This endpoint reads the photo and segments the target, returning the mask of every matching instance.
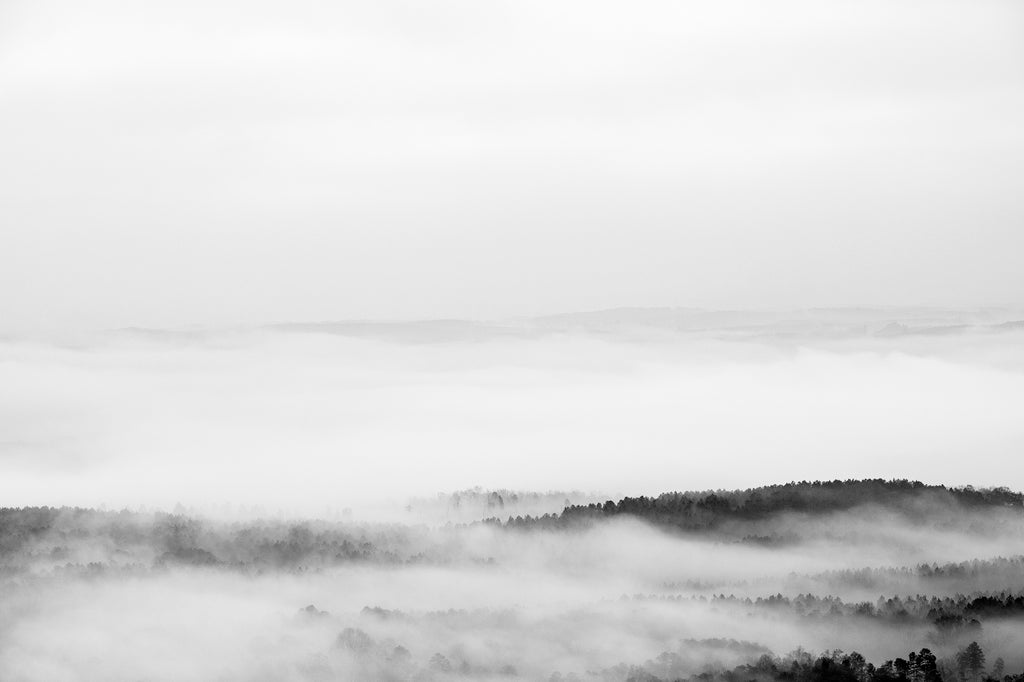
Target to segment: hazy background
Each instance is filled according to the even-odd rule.
[[[777,481],[883,476],[947,483],[1024,487],[1024,471],[1015,464],[1024,444],[1024,332],[1019,311],[883,310],[798,311],[775,315],[669,310],[616,311],[499,323],[340,324],[176,332],[136,329],[44,339],[12,338],[0,342],[0,496],[7,505],[197,506],[206,512],[223,503],[316,515],[335,514],[349,506],[365,519],[371,502],[390,500],[397,511],[407,498],[471,487],[599,492],[609,497],[691,489],[747,487]]]
[[[1021,190],[1024,178],[1024,7],[1012,0],[819,2],[760,0],[432,2],[5,0],[0,11],[0,331],[369,318],[504,317],[632,305],[685,305],[752,308],[850,304],[1020,305],[1024,282]]]

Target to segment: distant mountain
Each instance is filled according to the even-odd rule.
[[[226,335],[265,332],[292,334],[317,334],[405,343],[475,342],[499,339],[527,339],[566,334],[583,334],[624,339],[669,338],[673,336],[700,336],[733,340],[746,338],[795,339],[892,338],[915,335],[952,335],[972,332],[1000,333],[1024,330],[1024,311],[998,308],[965,309],[910,307],[840,307],[766,311],[718,310],[678,307],[623,307],[531,317],[490,320],[440,319],[380,321],[370,320],[349,320],[279,323],[247,328],[215,329],[165,329],[130,327],[105,332],[109,337],[146,343],[186,344],[209,341]]]
[[[617,308],[524,318],[484,321],[449,319],[404,321],[351,321],[275,324],[265,328],[277,331],[299,333],[320,333],[351,337],[422,343],[450,341],[479,341],[497,338],[533,338],[556,334],[588,334],[628,338],[652,335],[709,335],[729,338],[746,337],[786,338],[815,337],[834,338],[857,337],[892,337],[913,334],[952,334],[970,331],[1011,331],[1024,328],[1023,312],[1000,309],[882,308],[814,308],[780,311],[711,310],[669,307],[622,307]]]

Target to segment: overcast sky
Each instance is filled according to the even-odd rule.
[[[493,317],[629,305],[768,307],[861,303],[1021,304],[1024,280],[1024,4],[1008,1],[581,1],[375,0],[371,2],[3,0],[0,14],[0,331],[360,318]]]

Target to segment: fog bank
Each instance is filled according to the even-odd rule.
[[[330,517],[350,508],[361,519],[401,512],[410,498],[469,488],[598,492],[611,497],[686,488],[741,487],[769,480],[886,476],[1024,487],[1022,473],[1004,466],[1024,446],[1024,344],[1019,330],[1004,323],[1012,314],[856,310],[784,316],[625,314],[487,324],[461,323],[172,332],[131,330],[47,341],[11,338],[0,341],[0,492],[7,504],[59,504],[212,509],[216,505]]]

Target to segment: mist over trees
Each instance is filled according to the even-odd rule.
[[[269,520],[224,522],[180,513],[113,511],[48,507],[0,508],[0,548],[5,571],[45,559],[54,565],[74,556],[74,548],[86,545],[113,548],[119,557],[151,562],[262,568],[314,567],[346,562],[370,561],[378,563],[445,562],[459,559],[466,523],[436,523],[439,509],[466,510],[471,517],[508,508],[548,506],[582,493],[537,493],[472,489],[427,500],[409,501],[408,512],[425,506],[435,523],[375,523]],[[806,541],[802,531],[817,532],[805,522],[854,510],[887,512],[908,523],[921,526],[968,529],[982,520],[971,513],[999,512],[1010,516],[991,517],[994,531],[1004,522],[1024,520],[1024,495],[1004,488],[984,489],[923,484],[917,481],[872,479],[801,482],[736,491],[676,492],[610,501],[565,505],[561,512],[500,518],[491,515],[478,523],[516,531],[572,530],[605,520],[634,517],[659,528],[768,547]],[[916,569],[919,578],[939,580],[965,574],[967,566],[921,566]],[[871,583],[878,568],[863,567],[831,578]],[[1013,560],[1003,570],[1015,572],[1017,565]]]
[[[554,519],[557,523],[568,524],[617,515],[635,516],[655,524],[691,531],[710,530],[729,522],[750,522],[786,512],[819,515],[848,510],[860,506],[875,506],[896,511],[909,517],[924,520],[938,508],[962,507],[968,509],[1003,508],[1024,511],[1024,494],[1004,488],[976,489],[972,486],[949,487],[902,479],[870,479],[802,482],[768,486],[736,491],[676,492],[664,493],[655,497],[627,497],[620,500],[569,506]],[[552,514],[546,518],[520,517],[506,521],[511,526],[552,523]]]
[[[737,491],[679,492],[592,502],[581,493],[466,490],[408,502],[405,523],[260,517],[230,520],[179,513],[39,507],[0,509],[0,639],[0,671],[5,679],[209,679],[216,664],[221,679],[382,680],[507,679],[730,682],[1020,682],[1024,664],[1024,513],[1021,494],[1003,488],[981,489],[873,479],[782,484]],[[137,633],[137,647],[86,665],[79,658],[88,648],[72,614],[90,614],[92,636],[116,638],[123,627]],[[171,663],[160,651],[169,640],[201,655]],[[216,637],[192,640],[205,627],[188,608],[201,608]],[[122,622],[106,619],[101,609],[115,609]],[[500,518],[496,512],[543,511]],[[64,645],[38,636],[52,630]]]

